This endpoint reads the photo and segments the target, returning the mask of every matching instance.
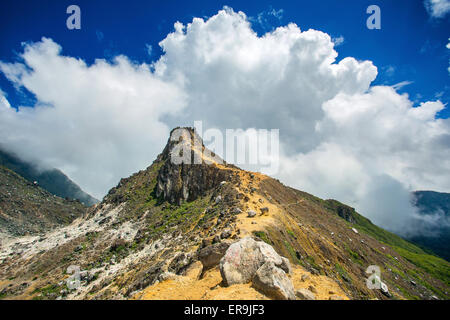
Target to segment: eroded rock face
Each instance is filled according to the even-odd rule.
[[[221,169],[214,165],[209,164],[204,161],[197,164],[195,161],[205,150],[202,140],[197,136],[191,128],[178,128],[172,131],[167,145],[163,152],[159,157],[160,160],[164,160],[164,164],[159,171],[157,179],[156,196],[162,196],[166,200],[170,202],[179,204],[183,201],[191,201],[202,195],[207,191],[220,185],[224,181],[231,181],[231,171]],[[183,152],[189,152],[191,155],[186,158],[191,160],[189,161],[177,164],[171,156],[183,148]],[[183,135],[177,134],[177,130],[183,130]]]
[[[252,281],[254,287],[265,293],[266,295],[275,299],[286,300],[296,300],[296,296],[294,290],[292,282],[288,277],[284,271],[279,268],[271,261],[267,261],[258,269]]]
[[[279,256],[271,246],[264,242],[260,241],[256,241],[250,237],[246,237],[230,245],[220,263],[220,271],[224,282],[228,285],[243,283],[247,283],[251,281],[259,268],[266,262],[271,262],[278,268],[284,272],[282,269],[290,270],[290,265],[288,260]]]

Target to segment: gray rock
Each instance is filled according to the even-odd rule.
[[[314,293],[317,293],[317,291],[315,287],[311,285],[308,287],[308,290]]]
[[[193,257],[191,253],[179,252],[177,253],[176,253],[174,257],[168,266],[168,271],[173,273],[178,274],[182,273],[191,263],[193,261]]]
[[[310,290],[301,288],[296,290],[295,293],[298,298],[298,299],[303,300],[316,300],[315,294],[312,292]]]
[[[171,272],[163,272],[163,273],[159,275],[158,280],[160,282],[162,282],[168,280],[172,280],[176,278],[177,276],[177,275]]]
[[[258,269],[252,281],[254,287],[266,294],[266,295],[275,299],[286,300],[295,300],[296,296],[294,292],[294,288],[292,282],[288,277],[284,271],[277,267],[276,267],[274,263],[270,261],[267,261]]]
[[[243,212],[242,211],[241,209],[236,207],[236,208],[233,209],[233,213],[235,214],[239,214]]]
[[[248,210],[247,214],[249,215],[247,216],[251,218],[256,216],[256,212],[252,210]]]
[[[224,255],[230,244],[226,242],[223,242],[208,246],[202,249],[198,252],[198,258],[203,265],[203,269],[208,269],[215,266],[219,264],[220,260]]]
[[[230,237],[231,235],[231,230],[229,229],[225,229],[221,234],[221,236],[220,234],[221,239],[225,239]]]
[[[259,268],[266,262],[272,262],[276,267],[283,268],[289,271],[290,265],[286,258],[284,261],[281,256],[276,253],[273,247],[262,241],[256,241],[250,237],[246,237],[230,245],[222,259],[220,261],[220,271],[225,284],[230,285],[241,283],[246,283],[250,282]]]
[[[388,287],[385,283],[381,282],[381,287],[380,289],[383,294],[387,297],[389,298],[391,297],[391,293],[389,291]]]
[[[282,261],[281,265],[279,267],[288,274],[292,274],[292,269],[290,263],[288,259],[284,257],[281,257]]]
[[[241,283],[246,283],[250,282],[256,272],[263,263],[264,263],[263,258],[256,241],[249,237],[243,239],[230,245],[224,256],[220,261],[220,270],[223,280],[227,285],[231,285]]]

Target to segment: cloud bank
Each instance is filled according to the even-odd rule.
[[[328,34],[315,30],[302,31],[296,24],[287,24],[259,37],[253,30],[249,19],[244,13],[225,8],[209,19],[194,18],[187,26],[177,22],[174,31],[160,42],[164,54],[151,65],[133,63],[124,56],[116,57],[113,62],[99,60],[88,66],[84,61],[63,55],[59,45],[47,38],[25,46],[19,63],[0,62],[0,69],[11,82],[35,94],[38,102],[33,108],[20,105],[18,110],[10,108],[5,96],[0,91],[0,132],[4,146],[21,155],[61,169],[83,188],[101,198],[119,179],[147,166],[161,150],[171,127],[193,124],[194,120],[202,120],[204,128],[280,128],[281,169],[277,177],[287,184],[325,198],[335,198],[354,206],[373,221],[393,231],[416,232],[407,227],[414,211],[410,204],[409,192],[420,188],[450,192],[450,124],[448,119],[435,119],[436,113],[445,107],[441,101],[428,101],[414,107],[408,96],[389,86],[370,86],[377,75],[377,69],[372,62],[346,57],[337,61],[336,44]]]

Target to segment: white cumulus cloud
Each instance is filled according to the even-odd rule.
[[[26,45],[22,54],[23,64],[0,63],[0,70],[16,85],[25,88],[36,95],[38,102],[34,108],[20,105],[17,113],[15,109],[0,109],[0,132],[3,146],[28,159],[40,160],[41,164],[60,168],[70,176],[84,188],[99,198],[122,176],[127,176],[138,168],[143,168],[150,163],[156,154],[155,147],[162,147],[170,129],[159,119],[164,115],[179,111],[184,102],[184,93],[176,86],[167,81],[161,81],[151,73],[147,64],[135,65],[123,56],[117,57],[112,64],[100,59],[90,66],[81,60],[61,55],[61,47],[50,39],[44,37],[41,42]]]
[[[450,0],[425,0],[424,4],[427,10],[431,17],[436,18],[442,18],[446,16],[450,10]]]
[[[303,30],[291,23],[260,36],[255,33],[245,13],[226,8],[208,19],[196,18],[187,25],[176,22],[174,31],[159,43],[164,53],[152,66],[133,63],[124,56],[118,56],[112,64],[102,59],[89,66],[82,60],[62,55],[60,46],[49,39],[25,46],[21,63],[0,63],[0,69],[16,86],[23,87],[35,94],[38,102],[34,108],[20,107],[18,112],[11,108],[0,108],[0,132],[7,147],[24,156],[37,158],[66,172],[86,190],[100,197],[121,178],[150,164],[167,139],[169,128],[181,125],[193,125],[194,120],[202,120],[204,128],[280,129],[280,170],[277,177],[287,184],[322,197],[335,198],[354,206],[375,222],[396,231],[406,231],[409,220],[415,213],[409,202],[409,191],[419,189],[450,191],[450,120],[435,119],[436,114],[446,106],[440,101],[427,101],[415,107],[406,94],[400,94],[392,86],[370,86],[377,75],[377,69],[371,61],[360,61],[347,56],[337,62],[336,42],[327,34],[317,30]]]

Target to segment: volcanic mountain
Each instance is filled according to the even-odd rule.
[[[391,233],[376,226],[350,207],[335,200],[324,200],[284,185],[277,180],[256,172],[247,172],[227,163],[204,157],[204,144],[191,144],[197,137],[192,129],[186,128],[187,136],[179,140],[170,138],[165,148],[151,166],[124,179],[105,196],[102,202],[89,208],[85,214],[69,225],[57,228],[42,236],[28,236],[2,240],[0,251],[0,296],[4,299],[269,299],[273,297],[260,287],[247,283],[231,284],[224,279],[223,256],[239,239],[255,239],[258,247],[271,248],[291,266],[286,272],[296,290],[309,293],[296,295],[307,299],[312,292],[315,299],[449,299],[450,264]],[[189,144],[191,155],[199,155],[204,160],[199,164],[174,163],[170,157],[179,143]],[[369,275],[365,272],[369,266],[379,266],[381,273],[380,277],[389,290],[369,289],[366,282]],[[69,267],[74,265],[80,268],[80,285],[72,288],[67,281],[72,275]]]
[[[52,194],[43,189],[36,183],[32,183],[20,176],[16,173],[0,165],[0,233],[10,237],[21,236],[46,232],[57,227],[68,224],[85,213],[86,207],[76,200],[63,199]]]
[[[13,171],[25,179],[32,183],[36,183],[43,189],[58,197],[70,199],[74,200],[78,200],[87,206],[91,206],[99,201],[83,191],[80,187],[67,177],[64,173],[57,169],[42,169],[30,162],[23,159],[12,153],[0,148],[0,165]]]

